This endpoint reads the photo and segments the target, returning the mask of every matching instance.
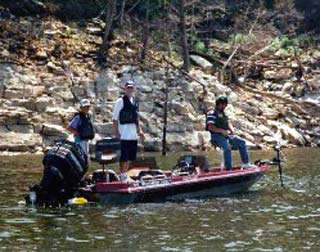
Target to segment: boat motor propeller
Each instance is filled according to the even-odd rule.
[[[275,149],[276,155],[272,160],[259,160],[255,161],[255,165],[259,166],[264,164],[277,166],[278,168],[279,175],[281,187],[284,187],[283,177],[283,173],[282,164],[284,161],[281,156],[281,146],[282,145],[278,144],[273,147],[274,151]]]

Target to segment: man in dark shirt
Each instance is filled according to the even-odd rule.
[[[234,135],[234,129],[227,116],[224,112],[228,104],[228,100],[226,96],[221,96],[217,98],[215,110],[209,113],[207,117],[207,128],[211,134],[211,143],[223,149],[224,157],[224,165],[227,170],[232,170],[232,160],[231,149],[238,149],[240,153],[241,159],[243,164],[242,167],[247,168],[253,167],[253,165],[249,163],[249,158],[245,140],[238,136]]]

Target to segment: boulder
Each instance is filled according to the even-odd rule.
[[[0,109],[0,124],[10,124],[14,125],[17,124],[30,124],[30,116],[32,112],[26,109],[22,108],[18,107],[20,108]]]
[[[45,87],[43,86],[23,85],[18,85],[20,86],[12,86],[4,90],[4,95],[3,93],[4,98],[9,99],[14,99],[36,97],[40,96],[44,93],[45,89]]]
[[[230,88],[226,86],[219,83],[215,83],[214,87],[213,85],[214,91],[212,92],[214,92],[216,96],[227,95],[231,93],[232,92]]]
[[[231,92],[228,96],[228,101],[231,105],[232,104],[238,101],[238,99],[239,99],[237,94],[235,92]]]
[[[154,104],[153,102],[141,101],[139,103],[139,111],[142,111],[148,113],[152,113],[154,109]]]
[[[107,122],[109,123],[95,123],[94,126],[96,130],[97,133],[104,136],[111,136],[113,133],[112,122]]]
[[[47,67],[49,71],[49,72],[60,75],[64,75],[65,73],[63,69],[61,68],[63,67],[58,66],[54,63],[50,61],[50,62],[47,63]]]
[[[198,66],[204,69],[211,69],[213,67],[212,63],[209,62],[209,61],[202,57],[197,55],[190,55],[190,58],[192,62],[193,63]]]
[[[298,145],[302,145],[302,146],[306,144],[306,141],[304,137],[295,129],[288,126],[284,124],[281,124],[279,127],[280,131],[282,134],[283,138],[289,141],[290,143]]]
[[[291,91],[293,87],[293,83],[291,82],[286,82],[282,87],[281,91],[283,92],[287,92],[287,93]]]
[[[108,88],[114,88],[116,85],[118,81],[116,74],[112,71],[111,70],[107,70],[103,72],[96,78],[96,92],[99,93],[104,93],[108,92]]]
[[[187,125],[185,123],[177,122],[171,123],[169,122],[167,126],[167,132],[170,133],[179,133],[186,132],[187,128]]]
[[[7,124],[6,127],[9,131],[9,132],[26,133],[24,134],[30,133],[28,134],[33,133],[34,133],[34,128],[32,124],[18,124],[20,125],[14,124]]]
[[[0,151],[11,151],[18,152],[35,151],[36,146],[40,145],[42,142],[41,137],[37,134],[28,134],[13,132],[9,132],[11,133],[6,133],[0,134]]]
[[[53,104],[53,101],[51,97],[45,96],[40,96],[42,97],[38,97],[35,101],[35,109],[37,112],[41,112],[45,111],[46,107],[47,107]]]
[[[106,95],[105,94],[105,99],[107,99],[109,101],[113,101],[117,100],[120,96],[120,93],[119,88],[110,88],[112,87],[108,88]]]
[[[268,70],[264,72],[264,78],[268,80],[274,80],[279,81],[289,79],[292,77],[292,70],[289,68],[282,68],[282,69],[275,71],[277,70]]]
[[[271,144],[274,145],[278,143],[278,139],[274,138],[276,137],[270,136],[264,136],[263,139],[263,141],[267,143],[267,144]]]
[[[37,51],[37,53],[35,55],[36,58],[40,60],[44,60],[48,58],[48,56],[46,52],[47,51],[41,50],[39,51]]]
[[[43,124],[40,132],[42,135],[47,136],[54,137],[67,138],[69,135],[66,129],[63,127],[59,125],[47,124]]]
[[[147,134],[146,133],[145,139],[143,143],[144,150],[146,151],[157,152],[161,151],[162,141],[160,138],[156,138],[152,137]]]
[[[257,116],[262,114],[262,112],[260,108],[257,104],[244,103],[240,103],[238,106],[246,113],[254,116]]]
[[[178,115],[187,115],[189,112],[189,106],[191,106],[184,101],[178,101],[174,100],[168,105],[174,110],[175,110]]]

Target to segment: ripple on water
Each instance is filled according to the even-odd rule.
[[[28,218],[16,218],[12,219],[7,219],[6,218],[5,223],[12,224],[31,224],[36,223],[36,221],[32,219]]]
[[[66,237],[66,241],[68,241],[78,243],[89,243],[90,241],[91,240],[81,239],[77,239],[73,237],[68,236]]]
[[[12,237],[13,234],[12,233],[7,231],[2,231],[4,232],[0,232],[0,239],[3,238],[8,238]]]
[[[234,249],[243,248],[248,245],[250,245],[250,242],[240,241],[234,241],[230,242],[226,244],[225,243],[225,248],[227,248],[230,252],[230,249]],[[234,251],[236,251],[235,249]]]

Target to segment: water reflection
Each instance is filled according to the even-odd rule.
[[[181,203],[149,204],[143,204],[115,207],[92,206],[57,209],[28,209],[18,204],[31,181],[37,181],[41,174],[41,168],[34,168],[34,164],[40,163],[40,158],[32,157],[10,158],[0,161],[1,172],[0,177],[0,250],[93,250],[148,251],[152,250],[161,251],[298,251],[305,250],[318,251],[320,246],[319,242],[320,226],[319,220],[320,214],[319,194],[320,184],[319,166],[320,162],[319,150],[315,149],[286,150],[287,162],[285,169],[285,189],[280,188],[276,170],[270,173],[248,193],[231,197],[206,200],[190,200]],[[271,153],[255,153],[255,158],[264,158]],[[163,167],[168,165],[168,160],[160,160]],[[169,161],[171,166],[177,156],[171,156]],[[218,159],[212,158],[212,162],[220,163]]]

